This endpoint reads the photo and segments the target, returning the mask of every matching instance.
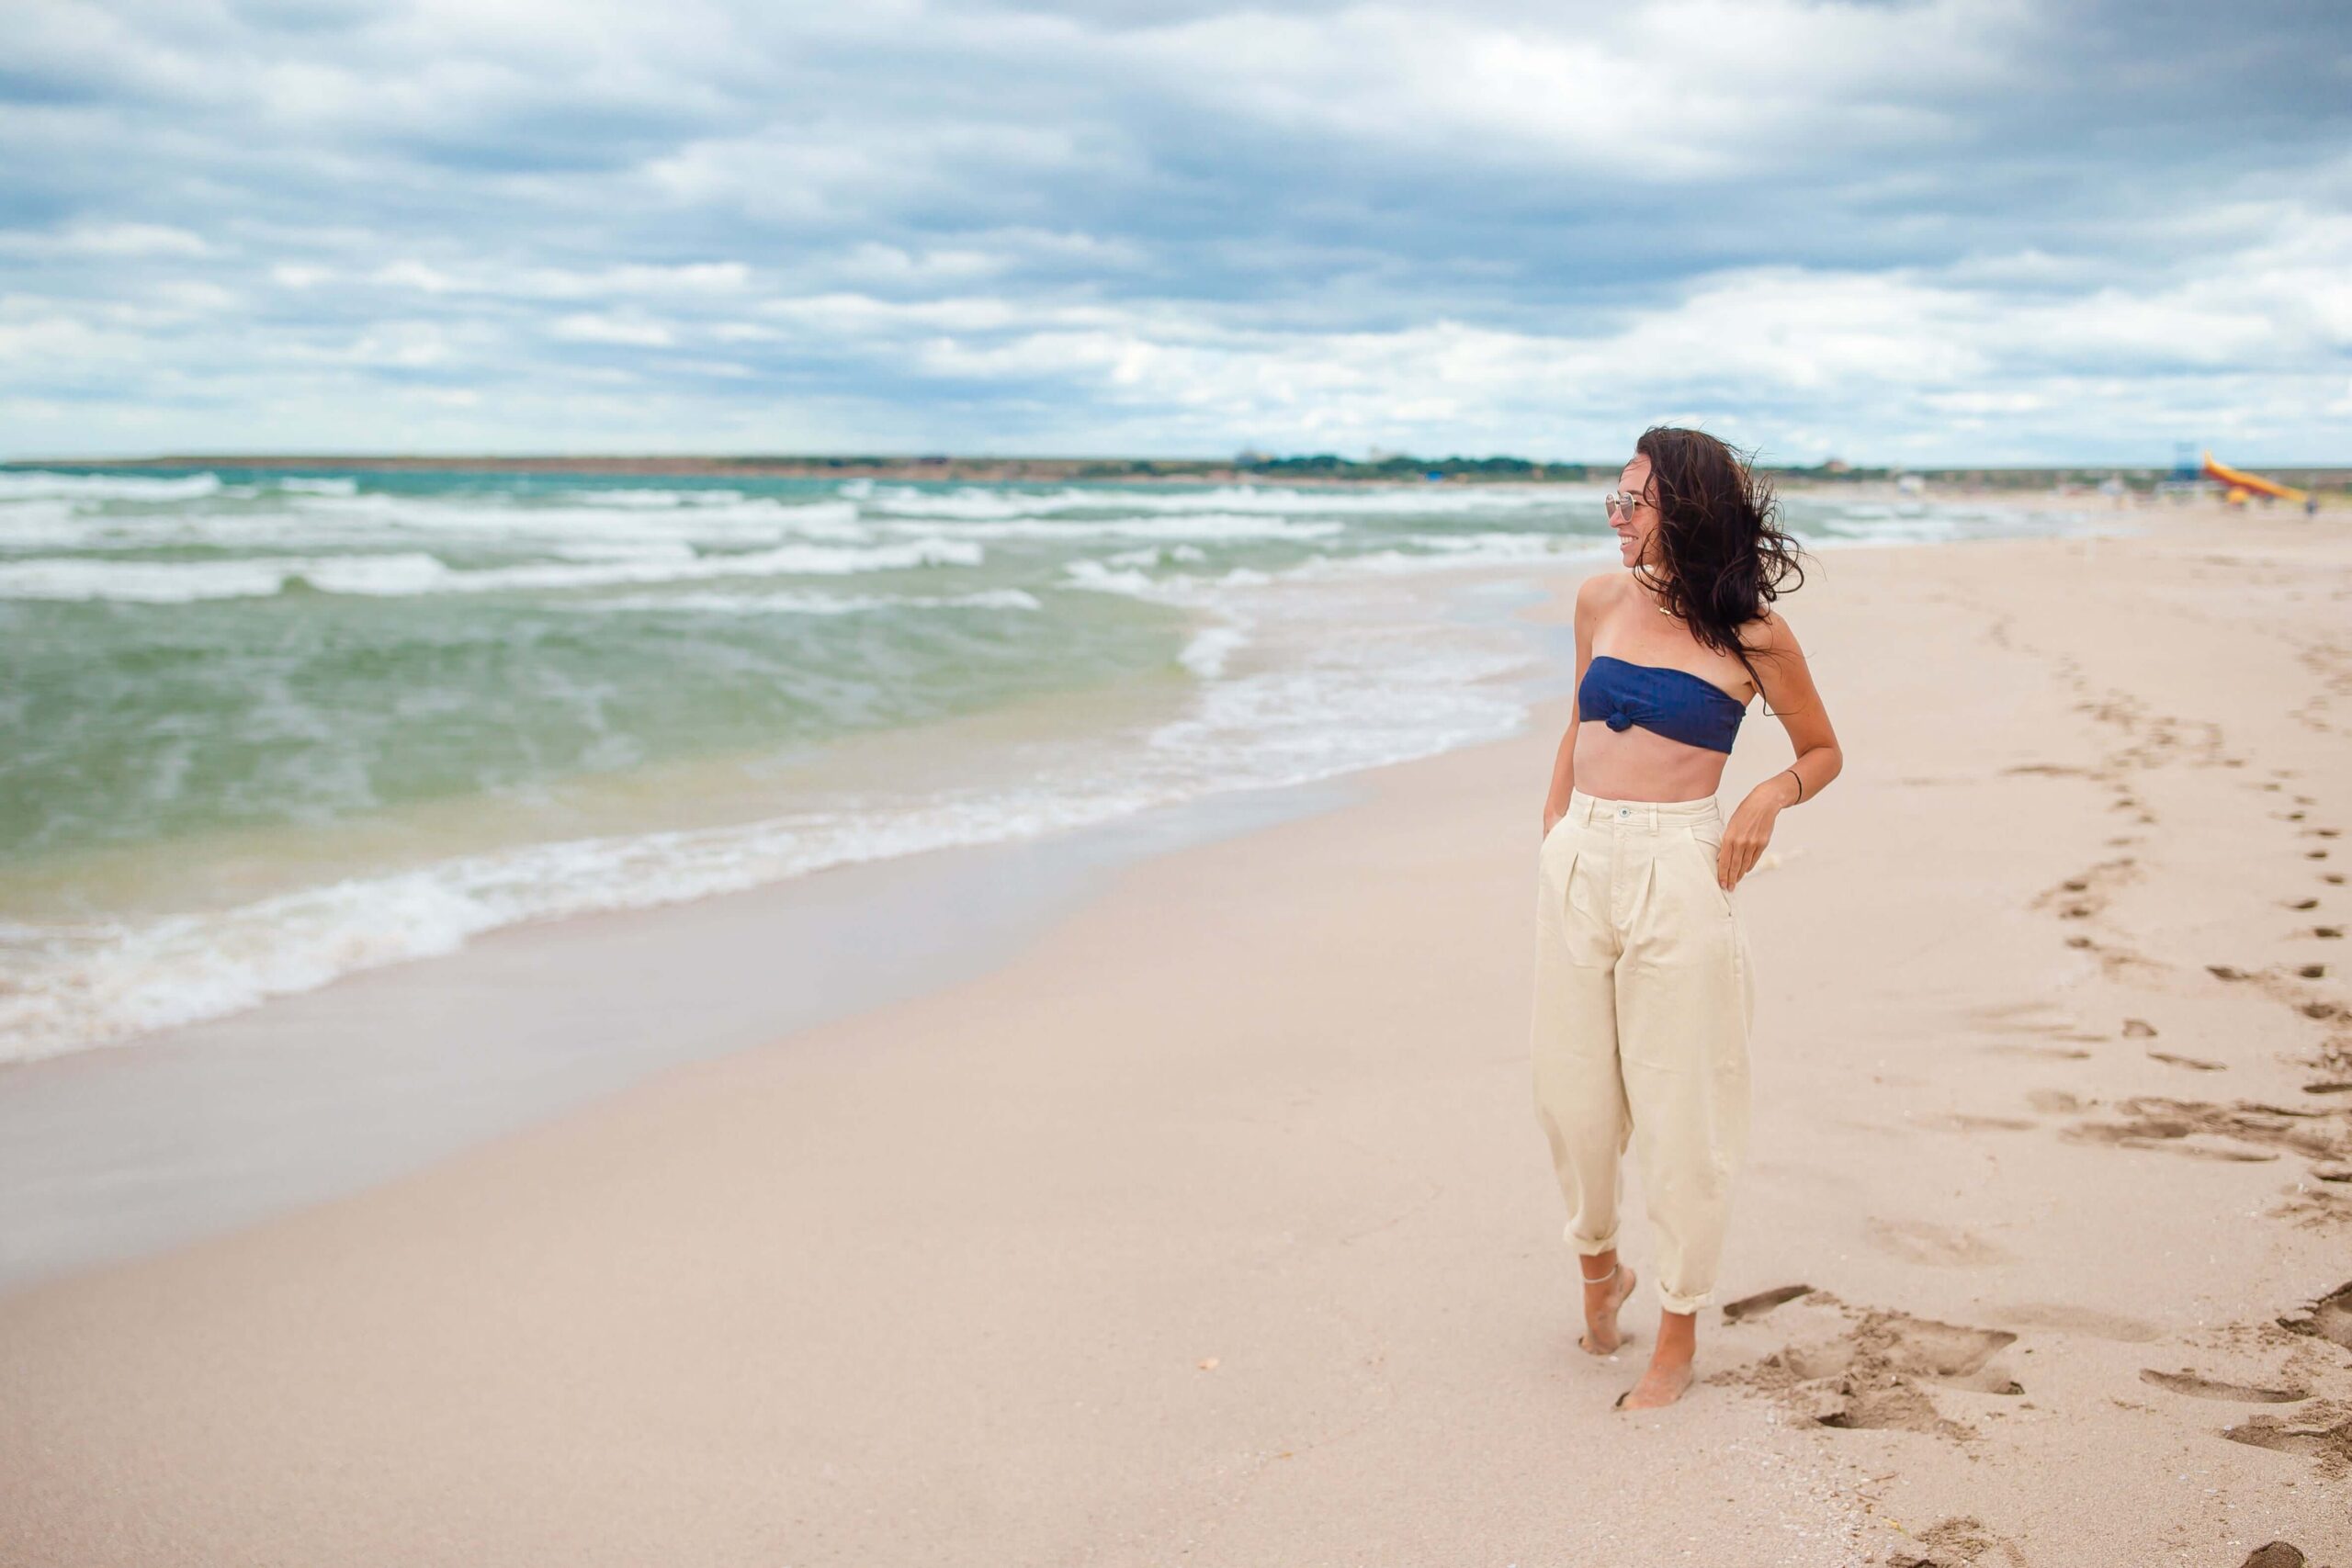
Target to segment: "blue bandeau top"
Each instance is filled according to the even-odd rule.
[[[1683,743],[1729,753],[1747,707],[1709,680],[1678,669],[1631,663],[1604,654],[1591,657],[1577,694],[1580,719],[1601,719],[1615,732],[1637,724]]]

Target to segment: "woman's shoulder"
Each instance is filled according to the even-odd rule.
[[[1575,610],[1579,618],[1595,617],[1604,615],[1617,603],[1630,580],[1623,572],[1601,571],[1586,577],[1577,585],[1574,598]]]
[[[1758,616],[1741,625],[1737,629],[1744,648],[1756,652],[1802,652],[1792,628],[1787,620],[1777,611],[1767,605]]]

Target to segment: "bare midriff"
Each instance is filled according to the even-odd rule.
[[[1586,795],[1606,798],[1663,802],[1698,799],[1716,794],[1729,754],[1676,740],[1636,725],[1618,731],[1596,720],[1578,723],[1571,761],[1573,786]]]

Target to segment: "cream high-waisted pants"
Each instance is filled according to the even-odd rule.
[[[1577,792],[1542,846],[1532,1057],[1536,1105],[1569,1213],[1566,1239],[1587,1257],[1611,1249],[1617,1242],[1620,1156],[1634,1148],[1657,1242],[1658,1298],[1668,1312],[1690,1313],[1705,1303],[1715,1282],[1735,1174],[1746,1152],[1749,1089],[1747,1043],[1755,997],[1747,941],[1733,899],[1714,877],[1723,822],[1714,799],[1657,803],[1603,799]]]

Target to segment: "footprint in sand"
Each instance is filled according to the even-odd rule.
[[[2036,1327],[2125,1343],[2147,1343],[2160,1338],[2162,1331],[2154,1325],[2128,1316],[2063,1303],[2025,1303],[2002,1305],[1987,1309],[1986,1314],[2000,1324]]]
[[[2115,888],[2137,877],[2135,858],[2122,855],[2097,864],[2087,870],[2067,878],[2032,899],[2031,908],[2055,908],[2061,919],[2084,919],[2105,909]]]
[[[2239,1568],[2308,1568],[2308,1559],[2301,1550],[2288,1542],[2274,1540],[2256,1549]]]
[[[2112,980],[2137,980],[2151,973],[2160,973],[2168,969],[2170,965],[2136,953],[2121,950],[2108,950],[2101,952],[2099,960],[2103,976]]]
[[[1762,1318],[1775,1308],[1793,1300],[1814,1293],[1814,1288],[1804,1283],[1776,1288],[1744,1297],[1725,1304],[1721,1311],[1726,1322],[1752,1321]]]
[[[1779,1395],[1818,1426],[1838,1429],[1899,1429],[1959,1438],[1972,1435],[1971,1428],[1943,1416],[1920,1383],[1926,1382],[2003,1396],[2021,1395],[2023,1387],[1993,1359],[2018,1337],[2014,1333],[1939,1323],[1893,1311],[1854,1311],[1838,1303],[1850,1320],[1845,1331],[1828,1338],[1792,1344],[1762,1359],[1743,1380]]]
[[[1873,1217],[1867,1222],[1866,1235],[1873,1247],[1905,1261],[1922,1266],[1982,1267],[2004,1261],[2007,1255],[2000,1248],[1965,1231],[1917,1220],[1889,1220]]]
[[[2021,1034],[2075,1043],[2097,1043],[2108,1037],[2084,1029],[2074,1014],[2041,1002],[1980,1006],[1970,1009],[1962,1015],[1974,1029],[1986,1033]],[[2086,1059],[2091,1053],[2070,1045],[2006,1043],[1981,1044],[1975,1048],[1987,1053],[2071,1060]],[[2087,939],[2082,939],[2080,945],[2090,945]]]
[[[1986,1393],[2013,1396],[2023,1389],[2005,1372],[1990,1370],[1991,1358],[2018,1339],[2014,1333],[1945,1324],[1894,1312],[1865,1312],[1860,1324],[1847,1337],[1822,1344],[1790,1348],[1781,1353],[1791,1369],[1809,1380],[1844,1375],[1864,1362],[1882,1362],[1893,1372]]]
[[[2352,1281],[2348,1281],[2316,1301],[2308,1308],[2282,1316],[2278,1320],[2280,1325],[2293,1332],[2314,1337],[2352,1352]]]
[[[2322,1160],[2338,1158],[2347,1152],[2343,1133],[2334,1126],[2331,1112],[2242,1101],[2231,1106],[2140,1095],[2116,1103],[2120,1121],[2080,1122],[2060,1133],[2067,1140],[2138,1148],[2159,1147],[2195,1156],[2252,1163],[2275,1159],[2282,1150]],[[2190,1144],[2184,1141],[2202,1134],[2252,1148]]]
[[[2019,1568],[2026,1561],[2016,1544],[1996,1536],[1974,1517],[1956,1517],[1944,1519],[1912,1537],[1910,1545],[1893,1551],[1883,1560],[1888,1568],[1975,1568],[1997,1561]],[[1988,1555],[1997,1549],[2002,1556],[1997,1560]]]
[[[1970,1009],[1964,1016],[1988,1032],[2018,1032],[2040,1034],[2077,1041],[2099,1041],[2106,1036],[2083,1030],[2080,1020],[2074,1013],[2041,1001],[2018,1003],[1984,1005]]]
[[[2310,1397],[2310,1390],[2268,1388],[2207,1379],[2184,1370],[2175,1374],[2144,1368],[2140,1374],[2143,1382],[2177,1393],[2198,1398],[2248,1403],[2281,1404],[2300,1402]]]
[[[1953,1112],[1938,1117],[1934,1124],[1962,1132],[1995,1130],[2005,1131],[2034,1131],[2040,1124],[2029,1119]]]
[[[2006,775],[2040,775],[2060,777],[2089,777],[2098,778],[2105,776],[2096,771],[2077,766],[2059,764],[2021,764],[2003,768],[2002,773]]]
[[[2284,1192],[2279,1201],[2263,1212],[2265,1217],[2288,1223],[2299,1227],[2334,1234],[2352,1224],[2352,1199],[2324,1186],[2299,1185]]]
[[[2243,1424],[2224,1429],[2221,1435],[2233,1441],[2277,1452],[2317,1459],[2322,1478],[2335,1480],[2352,1473],[2352,1408],[2341,1419],[2324,1426],[2285,1421],[2278,1417],[2257,1416]]]

